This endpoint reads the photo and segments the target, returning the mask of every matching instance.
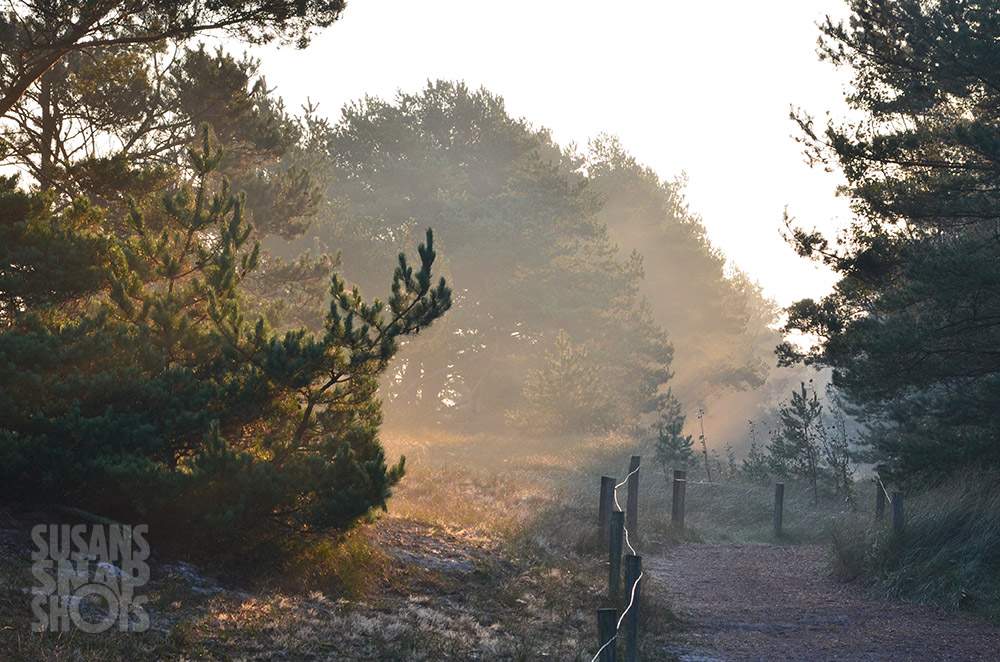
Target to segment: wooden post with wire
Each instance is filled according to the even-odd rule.
[[[625,662],[638,662],[639,637],[640,599],[642,564],[642,557],[633,555],[625,555],[625,577],[626,605],[631,604],[625,617]]]
[[[875,516],[877,520],[881,520],[884,516],[886,503],[886,493],[882,483],[876,480],[876,501]]]
[[[616,635],[618,614],[616,608],[603,608],[597,610],[598,628],[598,646],[600,650],[598,658],[600,662],[615,662],[616,657],[615,655],[616,647],[614,643],[607,645]]]
[[[614,495],[616,480],[612,477],[602,476],[601,481],[599,509],[599,528],[601,545],[606,548],[609,544],[610,540],[611,514],[614,509]]]
[[[624,523],[625,513],[616,511],[611,514],[610,542],[609,557],[610,562],[609,575],[609,600],[617,600],[621,579]]]
[[[673,470],[673,485],[671,511],[671,520],[673,525],[681,529],[684,529],[685,507],[686,477],[686,471],[682,470]]]
[[[629,473],[627,481],[626,527],[629,533],[630,537],[633,541],[637,539],[637,526],[638,496],[639,492],[638,485],[639,476],[640,456],[633,455],[630,460]]]
[[[774,513],[774,535],[777,537],[781,536],[782,532],[783,516],[783,507],[784,485],[783,483],[776,483],[775,486]]]

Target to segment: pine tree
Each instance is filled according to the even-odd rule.
[[[205,32],[225,32],[234,37],[254,43],[265,43],[276,39],[304,47],[314,29],[328,26],[338,19],[345,6],[344,0],[244,0],[240,2],[196,2],[177,0],[48,0],[44,2],[11,2],[0,16],[0,117],[4,117],[21,99],[27,90],[66,56],[78,53],[97,53],[123,45],[181,42]]]
[[[796,113],[808,155],[820,164],[839,164],[847,177],[857,219],[837,242],[793,227],[791,236],[800,253],[828,263],[841,276],[834,292],[819,301],[803,300],[790,307],[787,328],[820,338],[816,348],[803,354],[787,343],[779,349],[784,362],[803,360],[833,367],[835,384],[862,414],[883,476],[898,481],[938,480],[947,470],[1000,465],[1000,362],[994,349],[1000,344],[1000,200],[997,195],[1000,178],[1000,97],[996,83],[1000,15],[993,4],[966,0],[918,1],[849,0],[852,16],[847,23],[824,23],[821,57],[852,71],[855,79],[848,100],[862,116],[859,121],[818,126],[808,114]]]
[[[305,150],[316,140],[317,124],[314,117],[291,117],[258,74],[258,62],[247,57],[238,58],[204,47],[168,49],[158,44],[108,47],[92,53],[70,53],[51,68],[12,111],[0,131],[9,150],[0,162],[18,167],[41,189],[51,192],[52,208],[58,212],[81,196],[102,209],[106,231],[127,232],[128,199],[157,202],[156,192],[170,187],[178,169],[190,171],[185,149],[205,122],[211,126],[213,138],[227,148],[212,176],[214,186],[225,176],[233,189],[247,194],[243,211],[262,245],[259,268],[249,274],[243,288],[247,307],[263,314],[274,328],[284,331],[304,326],[315,332],[321,332],[330,273],[340,262],[332,254],[288,252],[288,241],[302,234],[320,209],[331,204],[320,193],[330,164]],[[394,260],[395,253],[382,256],[379,265]]]
[[[822,406],[815,391],[810,395],[804,382],[800,384],[800,390],[792,392],[790,401],[779,409],[779,425],[775,435],[768,446],[768,451],[776,469],[782,472],[788,472],[806,479],[813,488],[814,500],[818,500],[818,485],[821,467],[820,437],[822,430]]]
[[[601,135],[590,142],[585,164],[589,185],[606,197],[597,217],[606,224],[623,250],[634,250],[643,255],[643,277],[638,290],[649,302],[652,318],[669,331],[675,354],[671,364],[677,376],[671,382],[673,391],[685,401],[707,401],[723,391],[759,388],[764,383],[775,344],[781,335],[770,327],[777,318],[777,306],[762,295],[759,287],[745,275],[727,267],[725,256],[710,243],[701,218],[691,210],[685,198],[685,177],[667,181],[631,156],[616,137]]]
[[[523,393],[524,406],[507,413],[508,422],[518,428],[539,433],[558,433],[587,431],[606,427],[611,413],[609,401],[602,392],[602,384],[596,366],[588,361],[588,354],[585,348],[573,345],[565,331],[560,330],[557,335],[554,348],[546,353],[542,367],[530,373],[525,381]]]
[[[448,247],[447,274],[464,285],[446,325],[414,342],[417,355],[409,355],[393,368],[385,386],[386,400],[411,423],[415,418],[458,420],[477,427],[501,424],[506,412],[520,409],[528,375],[542,365],[560,329],[586,350],[601,382],[601,398],[612,402],[613,417],[595,416],[609,424],[622,420],[633,422],[657,409],[662,385],[670,378],[671,345],[638,291],[644,268],[638,254],[621,254],[597,214],[602,198],[582,177],[580,158],[554,144],[549,134],[507,114],[503,99],[485,90],[471,90],[459,82],[436,81],[414,94],[400,93],[392,100],[369,98],[348,105],[327,135],[326,148],[335,165],[328,196],[338,204],[298,244],[307,247],[314,241],[344,250],[344,273],[369,288],[378,287],[371,266],[407,240],[414,227],[431,223]]]
[[[224,157],[204,129],[200,148],[188,150],[195,181],[159,199],[136,200],[118,234],[102,232],[102,213],[81,198],[63,213],[53,216],[45,205],[51,194],[22,192],[7,180],[0,202],[5,212],[0,230],[12,241],[0,244],[4,332],[0,333],[0,358],[8,368],[0,377],[0,409],[5,413],[0,448],[5,460],[0,472],[3,497],[35,503],[75,503],[118,518],[141,517],[170,538],[213,544],[263,535],[262,523],[297,530],[343,527],[385,501],[405,470],[403,460],[389,467],[377,438],[381,415],[376,382],[399,348],[400,340],[428,326],[450,307],[450,291],[442,280],[434,286],[430,272],[436,256],[429,230],[417,270],[400,254],[389,300],[368,303],[334,274],[332,297],[321,336],[299,329],[279,335],[246,309],[241,283],[259,266],[260,248],[244,215],[244,196],[234,194],[225,178],[214,191],[211,176]],[[46,256],[49,252],[73,257],[55,266]]]
[[[669,388],[665,401],[658,411],[658,417],[650,430],[653,436],[655,458],[662,466],[665,472],[674,469],[686,469],[695,462],[694,444],[692,435],[682,435],[685,420],[680,403],[673,395]]]

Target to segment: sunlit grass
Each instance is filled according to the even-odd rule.
[[[323,538],[295,547],[283,561],[282,571],[277,575],[279,588],[294,593],[321,591],[347,598],[355,599],[363,597],[377,586],[385,586],[395,580],[391,559],[382,548],[373,541],[369,532],[362,528],[356,528],[340,538]]]
[[[668,543],[686,540],[721,543],[768,544],[819,544],[825,542],[832,522],[851,507],[843,498],[821,492],[817,501],[806,484],[786,484],[782,535],[773,535],[774,486],[748,482],[729,475],[717,476],[712,483],[694,474],[687,484],[685,526],[681,531],[671,525],[672,476],[651,459],[650,449],[624,435],[535,439],[480,436],[462,440],[447,435],[439,448],[432,437],[422,436],[422,446],[399,434],[388,437],[387,446],[391,451],[419,447],[420,453],[408,460],[409,472],[390,507],[394,514],[516,541],[558,544],[575,551],[596,550],[599,487],[602,474],[624,481],[631,455],[641,455],[638,533],[632,541],[643,543]],[[626,487],[618,489],[618,503],[625,508]]]
[[[533,439],[483,436],[468,438],[462,444],[447,436],[441,448],[426,442],[420,445],[401,435],[390,435],[385,442],[390,455],[416,448],[420,451],[416,456],[407,455],[408,473],[389,506],[392,516],[408,517],[519,544],[532,541],[536,544],[560,543],[579,552],[590,537],[596,538],[597,487],[600,483],[601,465],[612,465],[622,458],[626,464],[634,444],[623,436]]]

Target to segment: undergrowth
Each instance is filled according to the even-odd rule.
[[[1000,491],[997,473],[957,475],[942,485],[906,496],[904,526],[900,535],[893,532],[887,519],[875,522],[870,515],[854,515],[839,519],[831,532],[831,564],[838,577],[867,586],[873,598],[935,605],[950,609],[975,612],[1000,622]]]
[[[338,536],[291,536],[283,541],[262,541],[253,549],[233,549],[226,568],[201,567],[215,577],[211,582],[161,559],[155,564],[149,590],[153,626],[149,632],[83,638],[69,634],[29,635],[25,596],[32,583],[26,533],[17,563],[10,563],[0,596],[0,615],[16,625],[0,634],[0,644],[15,659],[134,659],[445,660],[589,660],[597,649],[595,609],[607,606],[607,552],[600,543],[596,519],[601,475],[624,479],[631,454],[642,455],[638,530],[629,538],[639,555],[660,553],[663,545],[686,540],[762,544],[812,543],[820,539],[831,517],[845,505],[827,494],[816,504],[805,486],[786,485],[784,535],[773,536],[773,487],[717,476],[714,484],[694,478],[688,485],[686,527],[682,530],[670,525],[670,485],[643,446],[625,436],[551,438],[542,440],[483,435],[472,437],[413,432],[385,437],[388,456],[406,455],[408,472],[389,504],[389,514],[377,513]],[[642,607],[644,659],[672,660],[669,647],[683,627],[652,573],[644,581]],[[626,505],[626,488],[619,489],[619,504]],[[24,521],[8,531],[31,529]]]
[[[30,634],[27,600],[31,585],[28,529],[49,516],[37,513],[4,529],[20,538],[5,557],[5,576],[0,577],[0,616],[11,625],[0,634],[0,650],[11,660],[128,660],[132,659],[245,660],[589,660],[597,649],[595,615],[607,589],[607,559],[597,543],[595,495],[601,466],[627,460],[634,448],[626,438],[531,440],[410,435],[386,440],[389,456],[407,455],[408,473],[389,503],[389,514],[378,513],[338,536],[291,537],[283,542],[262,541],[252,549],[232,550],[225,567],[189,566],[152,555],[152,580],[144,589],[149,596],[152,628],[146,632],[80,636],[79,632]],[[644,589],[642,620],[646,637],[642,659],[673,660],[667,648],[680,624],[651,574]]]

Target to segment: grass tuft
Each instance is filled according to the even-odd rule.
[[[375,586],[385,587],[392,581],[393,569],[392,559],[361,529],[354,529],[338,539],[325,538],[307,542],[290,550],[281,575],[281,589],[295,593],[318,591],[339,596],[344,599],[359,599],[370,593]]]
[[[907,497],[905,501],[905,526],[901,535],[893,535],[887,520],[875,523],[871,517],[859,515],[841,518],[831,530],[831,565],[837,577],[869,586],[873,598],[906,601],[980,613],[995,621],[1000,620],[1000,491],[997,473],[959,476],[942,485]]]

